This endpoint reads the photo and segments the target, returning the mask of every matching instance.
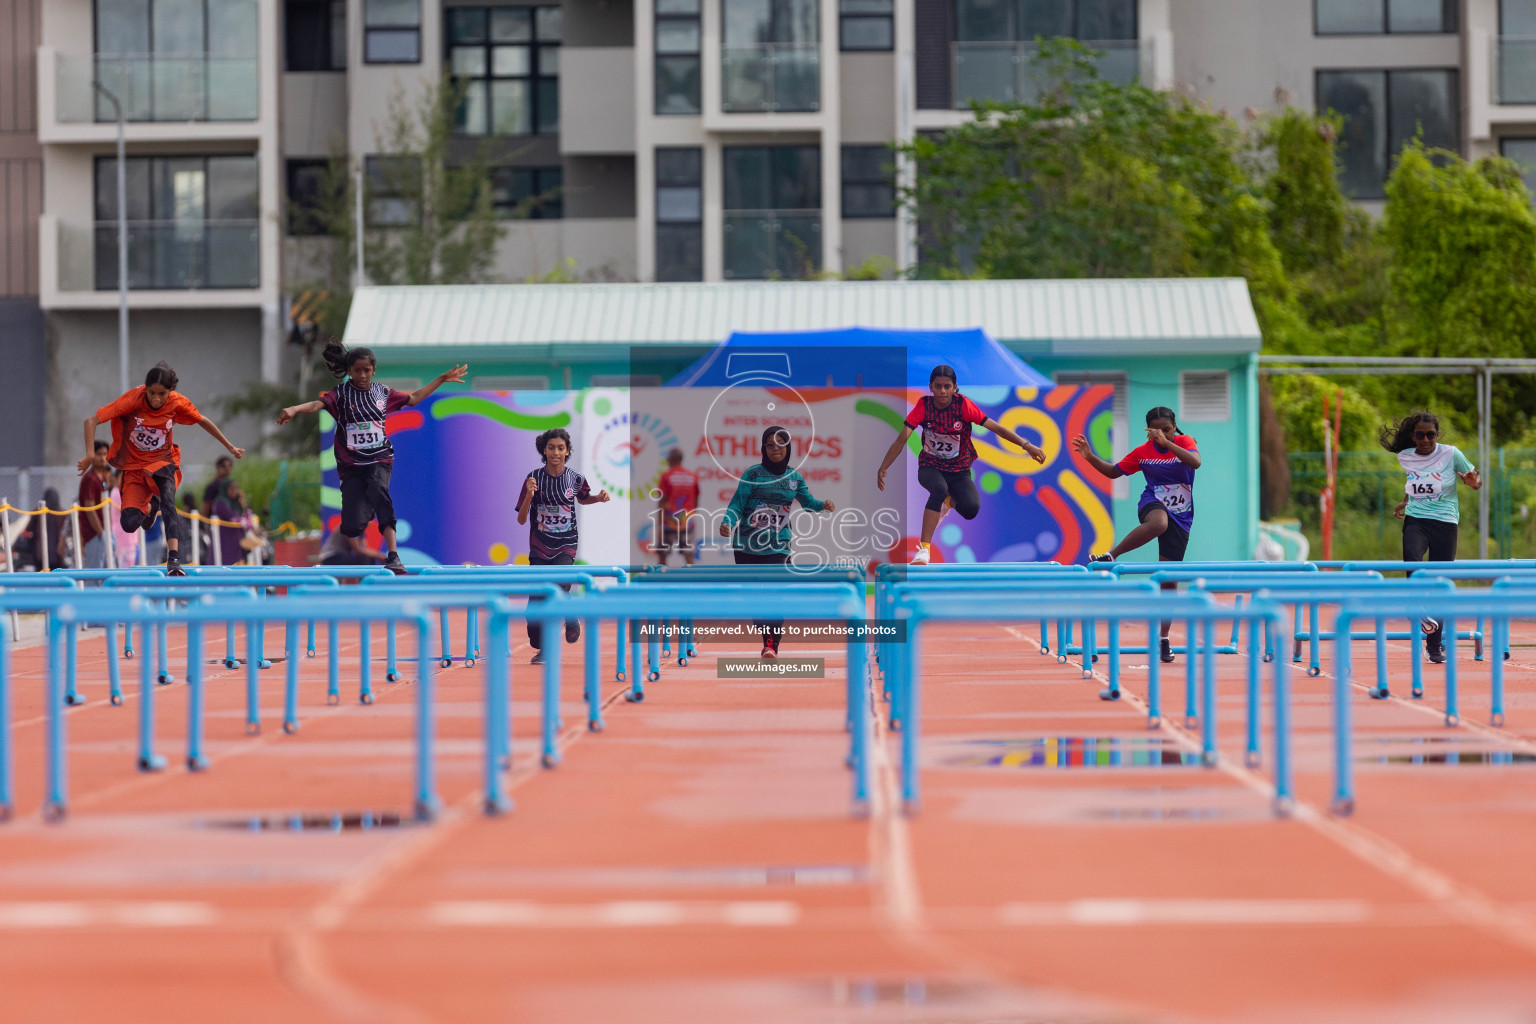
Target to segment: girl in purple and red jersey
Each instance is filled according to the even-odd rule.
[[[1173,409],[1157,406],[1146,414],[1147,441],[1113,465],[1093,453],[1087,438],[1080,434],[1072,439],[1072,447],[1099,472],[1111,480],[1141,472],[1147,481],[1137,506],[1140,524],[1106,554],[1092,556],[1089,562],[1109,562],[1156,539],[1158,543],[1160,561],[1183,562],[1193,521],[1193,482],[1201,460],[1194,438],[1179,433]],[[1164,662],[1174,661],[1168,636],[1171,623],[1165,619],[1161,624],[1160,658]],[[1162,590],[1176,589],[1176,584],[1163,584]]]
[[[930,395],[920,399],[906,417],[905,425],[886,453],[877,474],[877,486],[883,492],[888,469],[900,455],[914,429],[922,428],[922,444],[919,460],[918,482],[929,492],[918,547],[911,564],[928,565],[932,535],[942,516],[952,508],[967,520],[974,519],[980,510],[980,497],[969,469],[978,456],[971,438],[973,425],[980,425],[1025,450],[1037,463],[1045,462],[1045,452],[987,416],[970,399],[959,393],[956,373],[950,365],[938,365],[930,372]]]
[[[334,445],[342,502],[339,532],[350,541],[363,536],[369,523],[376,518],[388,553],[383,566],[399,576],[407,573],[396,550],[396,519],[389,489],[395,453],[386,433],[386,420],[389,414],[420,403],[444,383],[464,381],[468,366],[458,365],[409,394],[372,380],[378,364],[374,352],[364,347],[348,349],[333,339],[324,349],[322,356],[335,377],[345,379],[318,400],[282,409],[276,423],[281,427],[299,414],[326,411],[336,420]]]
[[[538,434],[535,444],[544,466],[528,475],[517,505],[518,525],[529,524],[529,565],[573,565],[578,551],[576,506],[610,501],[606,489],[594,495],[586,478],[566,464],[571,452],[571,436],[563,428],[553,428]],[[526,626],[529,640],[535,651],[532,664],[543,664],[541,625],[530,620]],[[566,643],[574,643],[580,636],[580,622],[571,618],[564,625]],[[569,584],[561,584],[562,589],[569,590]]]

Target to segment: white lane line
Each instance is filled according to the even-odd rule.
[[[219,914],[214,907],[207,903],[179,901],[94,902],[67,901],[0,902],[0,930],[64,929],[109,926],[144,928],[205,927],[217,922]]]
[[[1504,906],[1478,890],[1414,858],[1409,852],[1394,842],[1351,821],[1335,817],[1297,798],[1292,818],[1325,837],[1371,867],[1407,886],[1463,923],[1495,934],[1527,952],[1536,952],[1536,921],[1512,906]],[[1215,769],[1271,800],[1275,791],[1271,783],[1258,773],[1220,754]],[[1202,749],[1198,739],[1164,714],[1159,728],[1193,753]],[[1147,706],[1144,700],[1121,683],[1121,695],[1126,702],[1146,714]],[[1094,679],[1107,685],[1108,678],[1094,669]],[[1012,627],[1006,627],[1011,634],[1026,639]]]
[[[451,927],[612,929],[690,926],[773,927],[791,926],[798,922],[802,912],[796,903],[785,901],[738,901],[718,903],[674,901],[616,901],[593,904],[553,904],[516,900],[497,901],[480,900],[472,901],[439,901],[428,906],[427,917],[432,925]]]
[[[1365,922],[1373,916],[1370,904],[1360,900],[1217,899],[1085,899],[1062,903],[1005,903],[997,913],[1004,924],[1020,926],[1050,924],[1118,927],[1146,925],[1193,924],[1205,925],[1356,924]]]

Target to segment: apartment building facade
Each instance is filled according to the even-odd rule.
[[[5,286],[26,292],[46,323],[48,460],[73,458],[79,420],[116,389],[117,277],[116,103],[126,120],[129,299],[134,373],[161,357],[176,364],[195,399],[208,401],[292,367],[285,310],[316,245],[301,210],[315,199],[326,159],[343,150],[366,171],[368,223],[386,227],[413,212],[389,195],[385,137],[393,103],[413,104],[430,84],[452,74],[465,86],[452,145],[491,154],[497,208],[509,216],[495,274],[512,282],[571,264],[584,279],[713,282],[840,272],[880,257],[903,269],[915,259],[914,232],[896,203],[889,143],[963,122],[972,99],[1027,99],[1033,86],[1028,63],[1037,36],[1073,36],[1095,48],[1105,76],[1183,92],[1237,115],[1288,101],[1345,115],[1343,183],[1362,203],[1377,203],[1393,153],[1413,135],[1469,156],[1501,151],[1536,165],[1536,0],[254,0],[0,0],[35,17],[35,43],[12,41],[12,77],[35,65],[35,84],[0,105],[0,178],[20,229],[6,221]],[[200,437],[188,438],[190,460],[210,457]]]

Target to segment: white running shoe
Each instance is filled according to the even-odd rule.
[[[921,542],[917,545],[917,549],[910,563],[912,565],[929,565],[930,557],[929,545]]]

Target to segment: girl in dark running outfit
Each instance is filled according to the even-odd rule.
[[[468,366],[458,365],[409,394],[372,381],[378,362],[370,348],[347,349],[333,339],[326,347],[322,355],[333,375],[344,380],[318,400],[282,409],[276,423],[281,427],[299,414],[326,411],[336,420],[333,448],[336,458],[342,501],[340,533],[349,539],[362,537],[370,521],[376,518],[388,552],[384,566],[399,576],[406,572],[396,549],[396,519],[389,488],[395,453],[385,431],[386,416],[404,407],[417,405],[444,383],[464,381]]]
[[[883,492],[888,469],[900,455],[914,429],[922,428],[922,447],[919,457],[918,483],[928,491],[918,548],[911,565],[929,564],[932,535],[942,516],[952,507],[966,520],[974,519],[980,510],[980,497],[970,472],[977,455],[971,436],[975,423],[1019,446],[1037,462],[1045,462],[1045,452],[985,415],[972,401],[959,393],[955,370],[947,365],[938,365],[930,373],[930,395],[920,399],[906,417],[904,427],[886,453],[877,475],[877,486]]]
[[[1092,556],[1089,562],[1109,562],[1156,539],[1158,543],[1160,561],[1183,561],[1193,523],[1193,482],[1201,460],[1194,438],[1179,433],[1173,409],[1157,406],[1146,414],[1146,442],[1112,465],[1093,452],[1087,438],[1079,433],[1071,442],[1074,449],[1099,472],[1111,480],[1142,471],[1147,483],[1137,505],[1140,524],[1106,554]],[[1160,661],[1174,661],[1169,638],[1170,620],[1161,622]],[[1163,590],[1176,590],[1176,584],[1162,584]]]
[[[812,512],[835,511],[835,502],[816,499],[810,492],[808,483],[796,469],[790,467],[791,439],[789,432],[781,426],[768,426],[761,435],[761,464],[749,467],[743,475],[727,509],[719,530],[721,537],[729,537],[735,532],[735,563],[787,565],[790,559],[791,530],[790,517],[794,501]],[[762,658],[776,658],[783,633],[783,619],[753,621],[763,636]]]
[[[528,474],[517,508],[518,523],[530,526],[529,565],[573,565],[577,554],[579,539],[575,506],[610,501],[606,489],[593,496],[588,480],[566,464],[571,452],[571,438],[565,429],[555,428],[539,434],[534,443],[545,466]],[[528,640],[535,651],[532,664],[543,664],[541,624],[529,621],[527,627]],[[580,621],[566,620],[564,627],[566,643],[574,643],[580,636]],[[563,590],[570,590],[570,584],[561,584]]]
[[[1382,428],[1379,438],[1384,448],[1394,453],[1406,473],[1405,496],[1393,513],[1404,522],[1402,541],[1403,561],[1421,562],[1427,554],[1431,561],[1455,561],[1460,513],[1456,489],[1457,478],[1476,491],[1482,485],[1478,471],[1457,447],[1439,443],[1440,427],[1437,417],[1427,412],[1417,412]],[[1437,665],[1444,662],[1442,626],[1436,618],[1426,618],[1421,622],[1428,659]]]

